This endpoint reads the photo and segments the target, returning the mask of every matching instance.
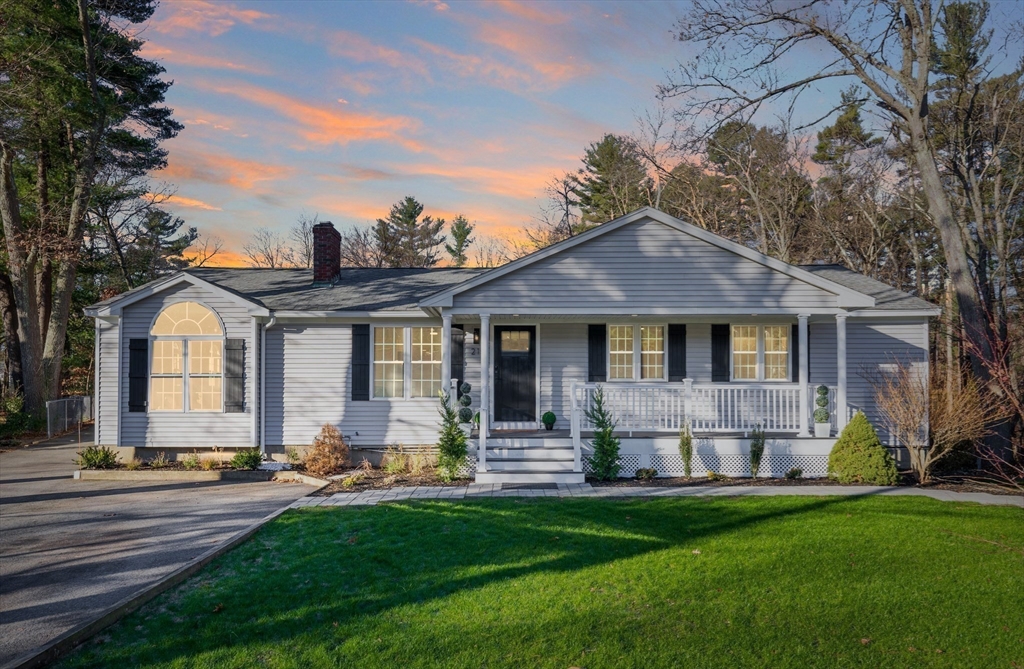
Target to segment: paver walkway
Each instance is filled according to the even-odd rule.
[[[1006,505],[1024,508],[1024,496],[1013,496],[984,493],[960,493],[942,490],[928,490],[913,488],[862,486],[789,486],[739,487],[733,486],[711,487],[596,487],[586,484],[559,484],[557,489],[502,489],[502,484],[471,484],[467,486],[431,487],[403,487],[347,493],[338,493],[331,496],[308,496],[295,501],[290,508],[321,506],[375,505],[379,503],[415,499],[444,499],[459,500],[492,497],[590,497],[595,498],[713,496],[775,496],[779,495],[840,496],[893,495],[922,496],[944,501],[963,501],[991,505]]]
[[[91,621],[108,608],[157,581],[266,516],[310,492],[310,487],[297,483],[215,481],[199,483],[167,482],[82,481],[72,479],[76,451],[81,448],[76,434],[0,454],[0,666],[82,624]],[[82,434],[83,443],[92,442],[91,430]]]

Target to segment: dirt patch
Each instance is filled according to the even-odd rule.
[[[328,496],[341,492],[358,492],[376,489],[387,489],[397,487],[429,486],[444,487],[463,487],[472,482],[471,478],[458,479],[454,481],[445,482],[438,478],[434,472],[426,472],[415,475],[406,473],[400,474],[389,474],[379,469],[367,470],[359,469],[346,473],[355,481],[349,485],[342,484],[343,479],[333,480],[329,485],[311,494],[315,496]]]

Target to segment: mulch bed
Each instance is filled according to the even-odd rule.
[[[594,487],[751,487],[796,486],[806,487],[842,485],[853,488],[860,487],[860,484],[844,484],[825,478],[806,478],[796,479],[774,478],[729,478],[725,480],[713,481],[705,477],[662,477],[646,480],[631,478],[622,478],[612,481],[601,481],[588,476],[586,481]],[[933,478],[933,482],[927,485],[918,485],[915,478],[908,472],[902,472],[897,485],[901,487],[917,487],[922,489],[943,490],[954,492],[982,492],[1005,495],[1020,496],[1021,492],[985,483],[967,474]]]
[[[472,482],[472,478],[467,478],[446,482],[439,479],[434,472],[425,472],[419,475],[405,474],[389,474],[380,469],[366,470],[359,469],[345,474],[363,475],[355,484],[348,486],[342,485],[342,479],[332,480],[331,484],[310,495],[317,496],[328,496],[341,492],[359,492],[376,489],[387,489],[397,487],[430,486],[456,487],[465,486]]]

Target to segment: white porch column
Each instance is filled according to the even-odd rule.
[[[481,363],[480,372],[481,381],[480,398],[480,414],[478,471],[486,471],[486,443],[490,422],[489,410],[490,406],[490,380],[491,374],[490,351],[490,314],[480,314],[481,321],[480,356]]]
[[[799,400],[800,406],[799,437],[809,437],[809,392],[808,388],[809,380],[809,341],[808,314],[798,314],[798,371],[800,391]]]
[[[441,386],[444,391],[450,393],[451,383],[451,358],[452,318],[450,313],[442,312],[442,382]],[[452,401],[456,399],[455,395],[449,394]]]
[[[847,350],[846,325],[847,313],[836,314],[837,356],[837,385],[836,402],[837,424],[837,434],[842,431],[847,422]]]

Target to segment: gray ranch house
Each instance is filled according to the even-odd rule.
[[[857,409],[880,425],[870,380],[893,364],[909,364],[927,374],[929,319],[939,313],[933,305],[839,266],[791,266],[648,207],[496,269],[360,269],[339,267],[340,235],[329,222],[316,225],[314,269],[194,269],[176,273],[87,308],[96,328],[96,442],[139,453],[256,447],[282,461],[289,446],[308,447],[324,423],[336,424],[354,449],[379,450],[392,444],[423,448],[437,443],[439,392],[468,382],[482,428],[472,434],[469,466],[479,482],[583,481],[590,445],[586,411],[600,387],[616,420],[623,476],[647,466],[669,476],[683,473],[677,432],[689,422],[695,437],[695,473],[748,474],[749,433],[760,424],[769,436],[762,471],[777,477],[797,466],[808,476],[823,476],[835,436]],[[816,385],[828,386],[830,427],[814,426],[812,415]],[[544,430],[540,417],[549,410],[557,416],[553,430]]]

